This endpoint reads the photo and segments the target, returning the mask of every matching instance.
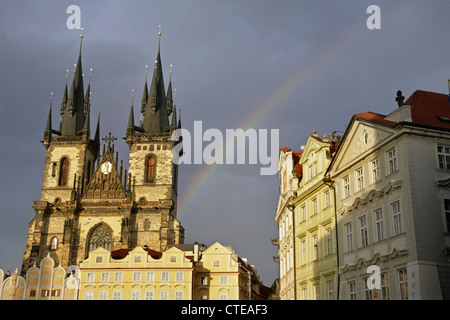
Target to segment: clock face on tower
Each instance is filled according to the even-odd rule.
[[[106,162],[101,165],[101,172],[104,174],[109,174],[111,172],[112,166],[111,162]]]

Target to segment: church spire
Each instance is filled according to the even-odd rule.
[[[145,106],[143,128],[147,132],[163,132],[169,129],[169,122],[166,104],[166,97],[163,76],[160,49],[160,41],[161,33],[159,30],[158,49],[157,58],[156,58],[152,80],[150,87],[150,90],[147,101]]]
[[[171,79],[172,69],[172,64],[170,64],[170,75],[168,88],[166,98],[166,104],[167,114],[169,115],[172,113],[173,109],[172,89]]]
[[[64,107],[64,114],[61,125],[61,131],[62,135],[77,135],[84,127],[85,122],[84,99],[83,78],[81,57],[82,41],[83,36],[81,33],[80,38],[80,49],[77,62],[74,66],[75,68],[74,72],[74,76],[67,101]]]

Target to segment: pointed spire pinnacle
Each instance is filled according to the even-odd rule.
[[[176,128],[177,126],[177,121],[176,110],[176,106],[175,104],[173,111],[171,123],[171,127]]]
[[[145,111],[146,104],[148,99],[148,87],[147,83],[148,69],[147,71],[148,65],[146,65],[145,76],[145,81],[143,93],[141,103],[141,113],[143,114]]]
[[[52,128],[52,124],[51,120],[52,114],[52,108],[53,92],[51,92],[50,105],[49,111],[45,128],[45,130],[43,131],[50,132],[51,135]]]
[[[167,113],[169,116],[172,112],[173,108],[172,89],[171,79],[172,69],[172,64],[170,64],[170,76],[168,88],[166,98],[166,105]]]
[[[127,136],[133,135],[135,130],[134,121],[134,112],[133,108],[134,92],[134,88],[132,91],[132,101],[130,111],[129,119],[127,127]]]
[[[180,104],[179,111],[179,117],[178,124],[178,128],[181,128],[181,106]]]
[[[96,130],[94,140],[98,145],[99,147],[100,145],[100,112],[98,115],[98,118]]]

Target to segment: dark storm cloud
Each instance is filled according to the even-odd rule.
[[[158,45],[158,24],[162,25],[161,52],[166,87],[169,79],[169,65],[173,64],[173,87],[177,89],[177,104],[181,109],[183,127],[192,130],[194,120],[202,120],[205,128],[234,129],[250,118],[284,86],[293,86],[273,102],[274,106],[258,121],[252,124],[255,128],[280,129],[280,147],[300,148],[315,127],[320,135],[345,128],[353,113],[371,111],[389,114],[395,107],[395,92],[400,88],[408,97],[416,88],[446,93],[446,81],[450,74],[448,34],[450,4],[446,1],[376,1],[381,8],[382,29],[370,31],[366,27],[366,9],[374,1],[217,1],[1,1],[0,99],[1,105],[0,265],[6,269],[20,268],[22,255],[25,249],[27,226],[33,216],[32,201],[40,198],[45,150],[40,144],[50,101],[50,92],[54,92],[52,124],[58,124],[58,113],[65,81],[65,70],[74,68],[79,48],[79,30],[66,29],[66,7],[72,4],[80,5],[85,36],[82,49],[86,88],[88,70],[92,66],[92,127],[100,111],[102,137],[110,131],[119,138],[124,137],[131,101],[131,90],[135,89],[134,106],[138,111],[143,90],[145,65],[149,65],[150,76]],[[277,265],[271,260],[277,253],[269,239],[277,237],[278,230],[274,218],[278,197],[279,181],[277,176],[259,176],[259,165],[220,165],[179,218],[186,231],[186,242],[220,243],[233,245],[237,252],[256,266],[265,284],[270,286],[277,275]],[[183,165],[179,177],[179,199],[184,197],[203,165]],[[128,147],[120,138],[116,145],[121,157],[127,164]]]

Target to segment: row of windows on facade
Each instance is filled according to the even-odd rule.
[[[379,289],[369,289],[368,284],[369,277],[365,277],[361,279],[361,283],[364,289],[364,297],[358,297],[368,300],[389,300],[392,298],[390,292],[390,286],[392,285],[389,281],[389,272],[381,272],[381,284]],[[396,270],[397,280],[394,285],[397,285],[399,294],[398,298],[402,300],[408,300],[408,295],[407,272],[405,267],[400,269]],[[315,282],[312,286],[312,296],[308,296],[308,290],[307,285],[301,285],[301,299],[306,300],[310,299],[317,300],[321,299],[319,283]],[[358,299],[357,295],[356,280],[351,280],[346,282],[347,288],[347,300],[356,300]],[[326,282],[326,298],[329,300],[334,300],[334,280],[330,280]]]
[[[146,157],[145,164],[145,181],[151,183],[155,182],[156,168],[156,157],[150,155],[150,156]],[[69,161],[68,157],[63,157],[60,161],[58,184],[58,186],[66,186],[68,183],[69,165]],[[88,161],[87,170],[87,180],[89,180],[91,171],[91,163],[92,162]],[[54,162],[52,169],[52,176],[56,176],[56,162]]]
[[[385,223],[385,218],[383,212],[381,208],[375,210],[373,214],[375,231],[376,238],[375,236],[374,242],[381,241],[385,239],[389,236],[386,232]],[[390,208],[392,221],[392,235],[395,236],[399,235],[403,232],[402,227],[402,218],[400,208],[400,201],[396,201],[390,204]],[[359,247],[364,247],[368,246],[369,242],[368,234],[369,230],[367,220],[367,215],[362,215],[364,216],[359,217],[357,221],[359,229]],[[352,251],[354,250],[353,231],[353,226],[352,221],[344,225],[345,238],[346,252]]]
[[[145,272],[145,282],[152,283],[156,282],[156,272],[150,271],[152,272]],[[171,272],[162,271],[160,277],[160,282],[171,282]],[[86,283],[96,283],[96,272],[86,272]],[[111,272],[100,272],[100,282],[110,282],[110,278]],[[142,282],[142,276],[143,272],[132,272],[132,282]],[[175,282],[184,282],[185,278],[185,272],[175,272]],[[123,272],[114,272],[114,282],[124,283],[123,278]],[[199,279],[199,283],[201,286],[205,286],[209,284],[209,276],[201,276]],[[228,276],[220,276],[220,285],[228,285]]]
[[[292,225],[293,221],[292,214],[291,210],[287,210],[287,214],[284,215],[280,224],[279,225],[279,233],[281,238],[284,238],[287,232]],[[316,215],[320,211],[319,205],[320,205],[318,197],[314,197],[314,198],[310,200],[311,206],[311,216]],[[323,209],[329,208],[331,204],[330,195],[330,191],[326,189],[323,193]],[[300,213],[299,217],[301,222],[306,221],[307,215],[306,205],[302,205],[300,208]]]
[[[379,289],[369,289],[368,284],[368,276],[361,279],[364,290],[364,296],[359,298],[363,298],[367,300],[389,300],[393,297],[391,297],[390,289],[391,285],[388,272],[383,272],[380,274],[381,278],[381,284]],[[401,268],[396,270],[396,283],[393,284],[398,286],[398,293],[399,291],[398,299],[404,300],[408,300],[408,293],[407,272],[406,268]],[[352,300],[357,300],[356,280],[347,281],[347,299]]]
[[[174,291],[174,297],[170,297],[170,291],[162,290],[159,295],[159,300],[184,300],[184,291]],[[144,300],[155,300],[155,292],[152,290],[145,291]],[[98,300],[109,300],[109,291],[103,290],[99,292]],[[131,300],[141,300],[141,291],[137,290],[133,290],[131,293]],[[94,290],[86,290],[84,298],[86,300],[94,300]],[[122,290],[113,290],[113,300],[122,300]],[[221,293],[218,298],[221,300],[228,300],[228,294]],[[204,300],[208,300],[208,294],[203,292],[200,296],[200,299]]]
[[[437,145],[438,167],[440,169],[450,169],[450,147],[441,145]],[[397,149],[393,148],[386,152],[387,168],[387,176],[398,171],[397,156],[396,150]],[[370,184],[375,183],[380,180],[381,176],[380,168],[380,164],[379,157],[370,161]],[[355,192],[358,192],[364,189],[365,182],[364,175],[364,171],[362,167],[355,170]],[[351,196],[351,180],[349,174],[343,178],[342,183],[342,200]]]
[[[396,150],[397,149],[393,148],[386,153],[387,157],[387,175],[390,175],[398,170]],[[370,184],[375,183],[380,180],[381,176],[380,167],[380,161],[378,157],[370,161]],[[364,172],[363,166],[355,170],[355,193],[363,190],[365,185]],[[349,174],[342,179],[342,200],[351,196],[351,182]]]

